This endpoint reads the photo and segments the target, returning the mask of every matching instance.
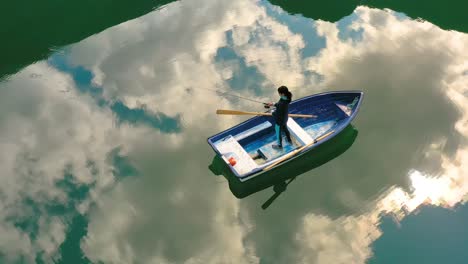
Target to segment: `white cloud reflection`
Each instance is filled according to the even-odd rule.
[[[238,201],[234,199],[225,185],[208,183],[197,178],[206,175],[207,157],[192,154],[207,148],[205,141],[200,141],[200,135],[205,135],[239,121],[236,117],[217,118],[213,113],[217,107],[233,108],[230,101],[197,88],[224,88],[226,75],[219,71],[214,61],[218,48],[226,45],[226,31],[234,27],[252,24],[261,8],[251,1],[205,1],[199,2],[179,2],[168,5],[162,14],[156,12],[108,30],[71,48],[70,62],[90,68],[96,77],[94,82],[102,86],[104,96],[109,100],[120,100],[130,108],[137,108],[143,105],[152,112],[162,112],[170,116],[181,115],[184,125],[182,134],[149,136],[125,142],[129,145],[127,154],[143,178],[124,180],[119,188],[103,197],[91,214],[88,235],[82,242],[82,249],[92,261],[103,261],[107,263],[228,263],[235,259],[237,263],[258,263],[254,246],[244,240],[251,227],[245,212],[241,212]],[[145,36],[144,41],[136,40],[112,47],[108,46],[113,40],[127,38],[126,31],[132,31],[132,35]],[[106,49],[105,56],[88,57],[81,56],[89,50]],[[184,166],[175,166],[175,160],[183,161]],[[177,144],[168,141],[167,137],[173,137]],[[246,97],[251,91],[241,91]]]
[[[0,120],[0,149],[0,165],[3,173],[0,179],[0,225],[3,230],[0,240],[0,249],[8,261],[13,261],[22,256],[27,262],[33,262],[37,253],[42,253],[43,259],[47,262],[56,255],[59,246],[65,239],[67,215],[57,216],[49,213],[47,208],[55,206],[68,206],[69,203],[86,212],[86,201],[75,201],[58,183],[65,180],[65,174],[72,175],[71,181],[78,186],[94,185],[92,192],[99,193],[113,183],[112,165],[106,161],[107,154],[118,145],[119,137],[113,128],[113,118],[110,112],[97,107],[90,97],[82,97],[75,100],[74,84],[70,77],[61,73],[41,62],[28,67],[3,84],[0,90],[0,105],[3,114]],[[68,89],[67,93],[59,92]]]
[[[71,47],[71,62],[91,69],[95,77],[94,82],[102,86],[104,96],[110,100],[119,99],[131,108],[137,108],[144,104],[151,112],[163,112],[170,116],[181,114],[186,126],[202,125],[205,120],[214,126],[220,122],[213,122],[213,111],[199,106],[229,106],[228,102],[205,89],[225,88],[223,74],[219,72],[214,63],[214,57],[219,47],[226,46],[226,31],[235,27],[240,27],[252,24],[261,10],[253,1],[219,1],[215,2],[203,1],[192,1],[190,2],[175,2],[166,7],[163,12],[156,12],[125,23],[86,40],[78,45]],[[102,51],[96,56],[88,56],[89,51]]]
[[[440,61],[432,61],[433,66],[440,63],[448,65],[441,76],[438,87],[459,110],[460,118],[454,125],[455,130],[461,137],[461,143],[454,155],[447,155],[443,153],[445,139],[429,144],[425,156],[436,155],[440,156],[440,172],[436,175],[431,175],[419,170],[413,169],[408,172],[411,189],[405,190],[397,186],[391,188],[370,204],[370,209],[358,216],[345,216],[335,219],[311,213],[304,217],[302,227],[296,235],[299,251],[297,260],[302,263],[365,263],[368,258],[372,256],[370,245],[383,234],[378,227],[382,213],[393,215],[396,220],[400,220],[424,204],[452,207],[460,203],[464,203],[468,192],[468,148],[466,139],[468,139],[468,98],[462,94],[468,89],[466,85],[468,78],[463,73],[467,68],[468,55],[466,48],[468,44],[468,35],[456,32],[444,31],[427,22],[422,23],[411,20],[398,20],[391,12],[359,7],[355,11],[360,17],[351,27],[364,29],[362,43],[356,44],[351,41],[345,42],[339,39],[336,25],[326,22],[318,22],[318,33],[327,38],[327,47],[308,62],[310,68],[327,77],[322,86],[334,85],[336,75],[351,82],[342,65],[366,56],[366,54],[396,54],[400,50],[407,50],[406,46],[398,46],[403,43],[410,44],[417,50],[444,50],[448,56]],[[415,56],[408,53],[408,64],[419,63]],[[424,68],[429,65],[417,65]],[[389,57],[389,64],[393,63]],[[442,62],[449,59],[448,63]]]
[[[234,50],[245,59],[248,66],[254,66],[266,77],[267,83],[258,85],[271,86],[278,86],[285,84],[292,88],[304,87],[305,83],[304,69],[300,52],[305,46],[302,35],[292,33],[287,26],[271,17],[263,14],[257,18],[256,23],[242,27],[237,27],[233,29]]]
[[[70,170],[77,185],[92,185],[89,199],[73,205],[82,213],[89,213],[90,221],[87,235],[81,242],[82,249],[90,260],[114,263],[260,263],[260,258],[255,240],[248,236],[255,227],[255,218],[230,193],[225,184],[211,184],[199,178],[206,175],[207,158],[193,153],[206,153],[207,146],[199,137],[225,128],[240,120],[234,117],[216,118],[213,114],[215,108],[253,108],[252,104],[233,101],[197,91],[196,87],[229,89],[225,81],[233,75],[235,65],[220,66],[214,59],[218,49],[227,45],[226,30],[232,30],[233,50],[251,66],[255,66],[267,81],[259,85],[265,96],[273,95],[275,86],[285,83],[302,95],[336,87],[343,89],[367,84],[373,75],[387,80],[395,90],[402,89],[400,84],[410,80],[411,70],[418,67],[437,81],[436,88],[458,109],[460,117],[453,126],[461,142],[451,156],[443,151],[449,136],[440,137],[426,147],[426,156],[435,156],[440,168],[436,176],[419,168],[410,168],[407,172],[412,190],[394,186],[372,201],[355,200],[362,205],[363,212],[346,216],[332,217],[311,212],[303,217],[301,225],[292,236],[297,243],[291,258],[300,263],[364,263],[372,254],[370,246],[381,234],[378,225],[382,212],[391,213],[400,219],[424,203],[450,207],[464,201],[467,194],[468,156],[468,113],[467,84],[468,39],[466,34],[441,30],[431,24],[396,18],[391,12],[360,7],[355,12],[359,18],[348,27],[363,30],[362,40],[339,39],[337,25],[319,20],[314,25],[318,34],[326,39],[326,47],[316,56],[304,60],[300,54],[305,45],[303,36],[293,33],[284,25],[267,15],[263,6],[254,1],[183,1],[173,3],[161,10],[111,28],[70,48],[70,62],[90,69],[94,75],[93,82],[99,86],[107,100],[120,100],[131,109],[145,106],[153,113],[162,112],[170,116],[182,115],[185,131],[181,134],[164,134],[144,126],[128,125],[114,126],[114,115],[108,108],[96,106],[91,97],[77,93],[72,78],[42,63],[30,66],[2,85],[0,92],[0,108],[5,115],[0,116],[0,163],[5,176],[0,179],[0,250],[10,261],[22,256],[32,263],[37,253],[43,252],[46,261],[56,258],[58,248],[65,238],[67,227],[62,216],[49,215],[43,208],[37,221],[40,230],[35,238],[14,225],[12,218],[27,218],[34,214],[33,209],[23,201],[29,197],[42,208],[54,202],[65,204],[73,198],[56,186],[56,182],[64,178],[64,170]],[[120,147],[142,174],[141,178],[124,180],[114,185],[113,167],[105,158],[115,147]],[[315,72],[324,77],[324,83],[305,75],[305,71]],[[359,158],[364,163],[371,159],[371,152]],[[253,90],[240,90],[241,95],[253,96]],[[426,108],[412,118],[424,118]],[[97,175],[89,166],[90,159],[96,165]],[[365,59],[379,61],[365,67]],[[401,70],[402,61],[407,61],[408,70]],[[365,127],[372,128],[365,120],[357,120]],[[369,74],[369,66],[382,66]],[[70,91],[66,96],[59,92],[63,88]],[[184,165],[172,167],[176,160]],[[430,57],[420,57],[430,50]],[[369,86],[369,93],[378,88]],[[89,212],[91,202],[97,203]],[[112,185],[112,190],[103,194]]]
[[[317,33],[326,39],[327,46],[316,56],[303,60],[298,53],[305,46],[301,36],[291,33],[287,28],[266,15],[262,8],[250,2],[240,1],[228,4],[220,1],[218,5],[203,7],[218,14],[207,19],[183,12],[197,7],[187,3],[180,3],[170,7],[173,17],[161,18],[153,25],[153,14],[139,21],[125,24],[134,31],[138,31],[141,24],[148,24],[141,28],[153,30],[149,36],[164,36],[158,39],[150,37],[147,43],[115,49],[102,61],[92,61],[87,64],[102,80],[103,89],[109,98],[119,98],[131,107],[137,107],[137,101],[150,105],[157,100],[157,110],[167,113],[182,113],[191,129],[201,120],[205,120],[211,108],[191,108],[186,105],[219,105],[228,103],[212,101],[209,96],[194,93],[187,97],[184,89],[194,84],[209,87],[224,86],[223,81],[234,72],[228,68],[216,69],[213,56],[218,48],[226,45],[224,32],[232,28],[234,51],[246,60],[247,65],[254,66],[266,77],[267,83],[261,84],[263,89],[271,83],[288,81],[294,89],[315,83],[320,90],[335,87],[346,89],[365,84],[369,74],[394,81],[394,89],[402,89],[399,84],[412,80],[411,71],[419,67],[422,73],[437,73],[432,78],[442,84],[433,86],[456,105],[463,115],[455,125],[456,131],[466,139],[467,106],[461,71],[466,71],[466,57],[462,43],[467,43],[466,34],[443,31],[428,23],[397,19],[391,12],[360,7],[355,11],[358,17],[349,28],[363,29],[362,40],[339,39],[337,25],[319,20],[316,24]],[[412,190],[408,191],[395,185],[373,201],[361,201],[361,208],[369,208],[358,215],[342,216],[335,219],[313,213],[304,216],[303,223],[295,235],[297,252],[289,252],[295,260],[304,263],[362,263],[372,255],[370,246],[381,234],[378,225],[381,213],[392,213],[398,220],[425,202],[452,206],[465,197],[466,144],[458,148],[453,156],[447,156],[436,148],[428,149],[442,160],[439,175],[432,176],[414,168],[407,171]],[[216,214],[207,213],[218,221],[210,222],[210,232],[202,237],[203,242],[184,251],[167,249],[183,242],[160,233],[154,239],[139,238],[155,246],[148,248],[138,248],[138,239],[130,237],[140,229],[135,227],[139,222],[126,215],[121,216],[132,223],[122,232],[106,225],[108,216],[92,215],[88,238],[84,240],[83,247],[90,258],[118,263],[122,260],[129,262],[163,260],[170,263],[174,259],[179,263],[228,263],[234,259],[239,263],[255,263],[259,261],[253,240],[247,246],[244,242],[250,228],[235,220],[233,225],[225,225],[226,215],[241,215],[243,210],[222,191],[217,190],[215,197],[224,197],[230,201],[212,204]],[[174,41],[166,23],[179,16],[189,16],[193,24],[176,24],[184,33],[184,41]],[[378,59],[383,70],[362,74],[363,70],[349,71],[350,67],[361,67],[364,59]],[[180,186],[169,190],[158,198],[173,197],[169,203],[182,203],[188,194],[180,190]],[[167,214],[163,217],[175,221],[177,213],[159,201],[157,207]],[[122,33],[113,29],[84,45],[99,45],[109,35]],[[305,78],[303,73],[308,70],[324,76],[324,82],[318,83],[313,77]],[[161,216],[151,214],[147,223],[159,224]],[[407,60],[408,72],[400,69],[402,60]],[[232,20],[232,13],[246,18],[242,20]],[[163,170],[160,175],[173,177],[174,173]],[[198,224],[190,221],[189,225],[196,230],[202,227]],[[130,198],[144,210],[149,206]],[[298,90],[297,94],[311,93],[309,89]],[[101,233],[112,233],[112,237],[99,237]],[[424,115],[418,113],[410,117],[416,120]],[[426,52],[432,52],[428,58],[420,57]],[[198,201],[205,200],[202,196],[191,197]],[[168,251],[178,252],[179,256],[171,255]],[[129,57],[138,59],[127,64]],[[179,231],[172,236],[181,239]],[[164,88],[154,89],[155,83]],[[360,79],[355,72],[364,75]],[[113,197],[109,203],[119,200]],[[400,90],[402,96],[408,91]],[[439,52],[441,46],[447,50]],[[157,49],[168,49],[163,52]]]

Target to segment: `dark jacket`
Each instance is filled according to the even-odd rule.
[[[273,116],[276,124],[281,125],[286,125],[288,117],[289,108],[289,104],[291,101],[291,99],[282,99],[282,98],[276,103],[275,104],[276,109],[272,114]]]

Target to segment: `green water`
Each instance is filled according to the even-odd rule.
[[[468,5],[462,1],[411,3],[407,1],[356,1],[309,4],[296,1],[219,1],[196,0],[192,1],[110,1],[69,3],[54,1],[43,3],[14,2],[2,4],[0,59],[0,167],[0,263],[466,263],[466,224],[468,217],[465,203],[468,187],[468,20],[465,15]],[[215,109],[263,110],[262,105],[223,94],[224,90],[258,101],[277,101],[276,87],[287,84],[296,99],[314,93],[337,90],[364,90],[364,100],[356,119],[341,133],[310,153],[262,176],[243,183],[236,179],[206,142],[207,138],[248,118],[216,115]]]

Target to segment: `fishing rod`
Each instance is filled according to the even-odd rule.
[[[217,90],[206,88],[199,87],[199,88],[211,91],[225,95],[227,95],[235,97],[246,100],[254,102],[263,104],[266,108],[269,108],[268,103],[263,102],[256,100],[248,98],[238,95],[234,94],[224,91],[217,89],[219,90]]]

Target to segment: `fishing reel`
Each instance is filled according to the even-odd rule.
[[[264,108],[267,110],[264,112],[269,113],[271,113],[275,111],[275,107],[273,106],[267,105],[269,104],[264,103]]]

